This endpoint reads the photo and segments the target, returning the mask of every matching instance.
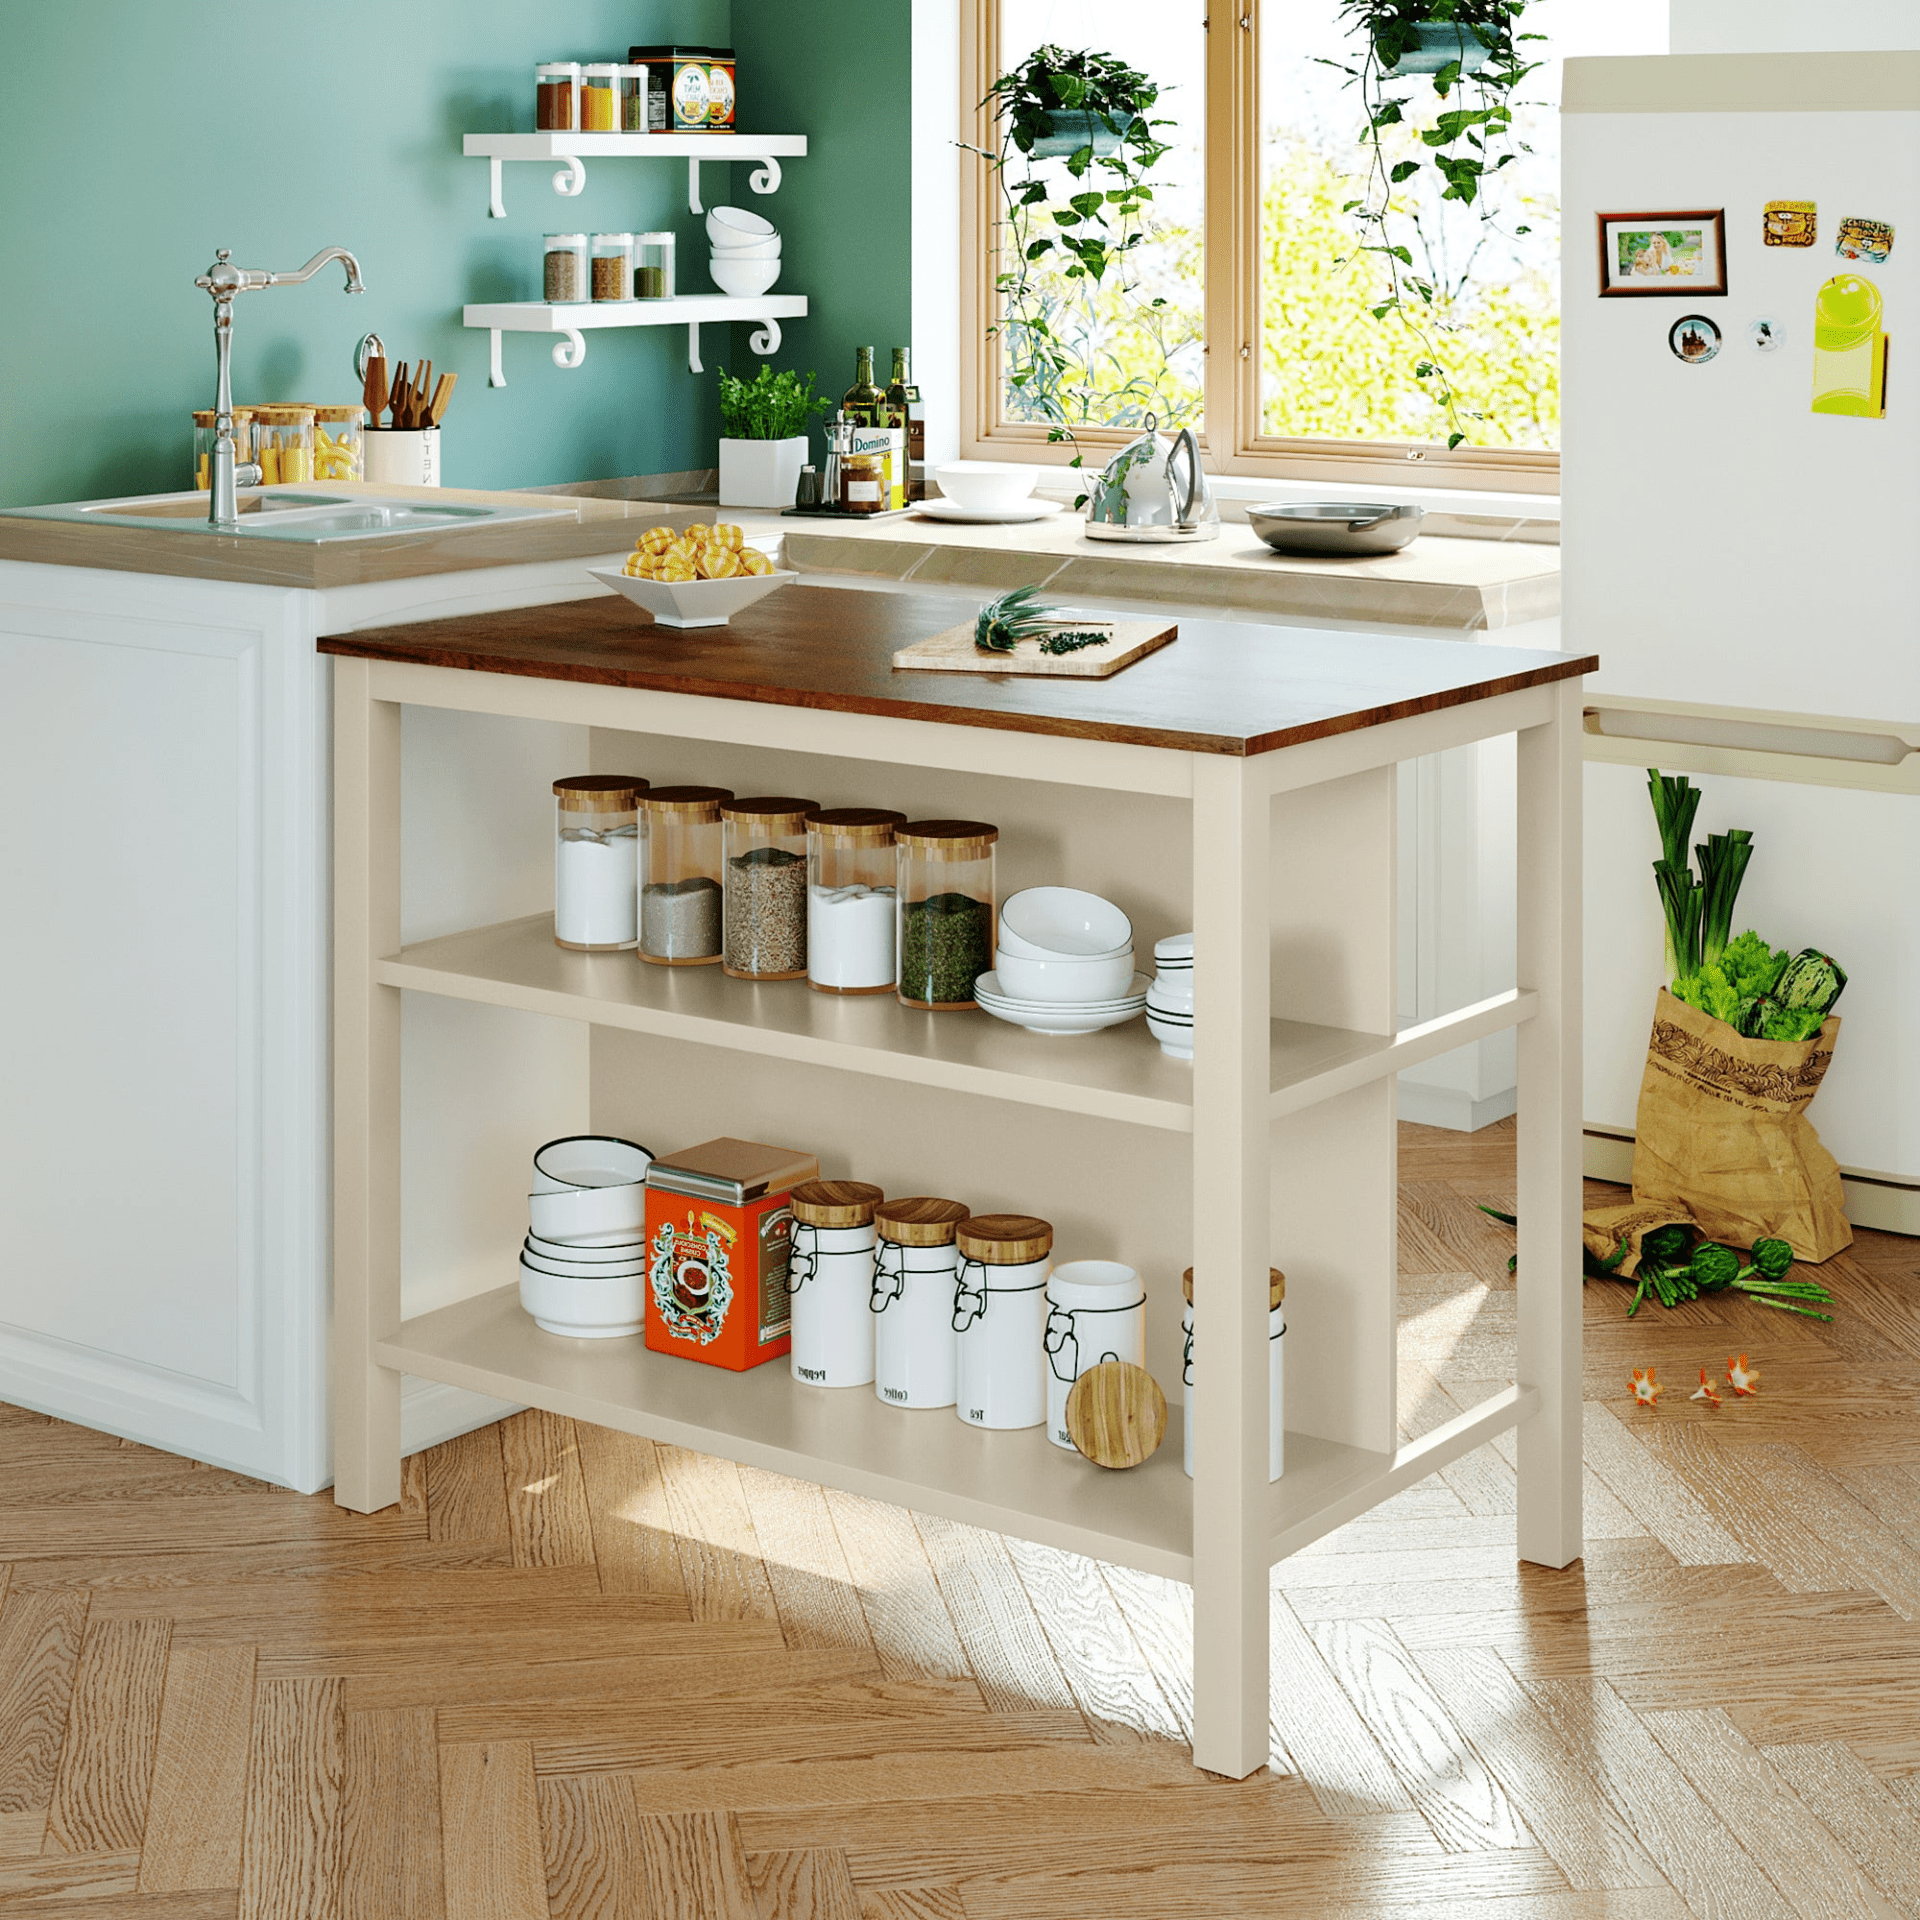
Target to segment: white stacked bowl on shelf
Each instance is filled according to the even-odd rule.
[[[711,209],[705,222],[711,247],[710,274],[722,291],[736,298],[754,298],[769,291],[779,279],[782,241],[776,229],[761,216],[744,209],[724,206]]]
[[[1086,1034],[1136,1018],[1145,1007],[1146,978],[1135,973],[1132,925],[1123,911],[1099,895],[1065,887],[1040,887],[1014,894],[1001,906],[995,968],[976,981],[975,1000],[987,1012],[1033,1031],[1051,1034]]]
[[[1166,1055],[1191,1061],[1193,1051],[1193,935],[1187,933],[1165,937],[1155,943],[1156,975],[1145,1000],[1148,1027]]]
[[[576,1338],[613,1338],[637,1334],[643,1326],[646,1283],[645,1176],[653,1156],[638,1144],[607,1136],[571,1136],[546,1143],[535,1155],[529,1206],[531,1228],[520,1253],[522,1306],[545,1332]]]

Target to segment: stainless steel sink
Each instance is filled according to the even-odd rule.
[[[569,508],[501,504],[441,502],[368,493],[247,489],[239,493],[240,523],[237,531],[219,537],[258,538],[313,544],[461,530],[565,515]],[[207,522],[208,494],[198,491],[9,510],[12,516],[203,535],[213,532]]]

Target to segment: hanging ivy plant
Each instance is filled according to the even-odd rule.
[[[1447,412],[1450,450],[1467,437],[1461,420],[1485,417],[1464,406],[1447,368],[1448,302],[1453,292],[1420,266],[1392,223],[1419,221],[1409,204],[1424,172],[1440,183],[1439,202],[1472,208],[1489,227],[1498,219],[1487,192],[1492,179],[1530,149],[1514,135],[1514,92],[1540,64],[1525,57],[1521,44],[1544,36],[1517,30],[1529,0],[1344,0],[1339,16],[1363,43],[1358,65],[1327,61],[1359,88],[1367,119],[1362,141],[1368,155],[1363,194],[1345,204],[1361,234],[1358,255],[1379,258],[1386,271],[1386,291],[1371,313],[1378,322],[1398,315],[1421,343],[1413,374]],[[1388,147],[1405,148],[1393,130],[1413,127],[1411,105],[1428,79],[1441,106],[1432,126],[1418,130],[1416,146],[1396,160]]]

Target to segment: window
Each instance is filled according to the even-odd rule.
[[[1393,233],[1435,296],[1419,327],[1397,312],[1376,319],[1386,279],[1380,260],[1363,252],[1349,203],[1365,189],[1364,111],[1342,68],[1357,65],[1357,44],[1336,0],[1238,0],[1208,21],[1205,0],[967,0],[962,104],[979,146],[994,145],[995,120],[972,104],[1042,44],[1110,53],[1155,81],[1167,152],[1150,169],[1141,238],[1096,287],[1056,246],[1028,262],[1012,313],[995,287],[1028,242],[1049,237],[1051,210],[1112,179],[1073,180],[1061,159],[1017,167],[1007,178],[1045,186],[1046,209],[1010,208],[992,169],[980,163],[963,212],[970,454],[1101,459],[1152,411],[1162,425],[1195,425],[1218,472],[1550,491],[1558,486],[1558,103],[1561,60],[1570,55],[1664,51],[1665,0],[1532,0],[1520,23],[1526,56],[1541,63],[1516,96],[1515,155],[1486,196],[1491,217],[1442,199],[1430,167],[1397,191]],[[1422,80],[1409,97],[1410,129],[1388,134],[1389,162],[1423,153],[1416,136],[1444,106]],[[1052,352],[1035,354],[1024,313],[1040,314]]]

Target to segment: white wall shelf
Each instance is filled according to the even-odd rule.
[[[502,164],[507,161],[562,163],[553,177],[553,191],[564,197],[575,197],[585,188],[585,160],[592,158],[685,159],[688,163],[688,211],[697,216],[704,213],[698,176],[701,162],[759,162],[747,180],[755,194],[775,193],[782,181],[781,159],[805,157],[809,146],[805,135],[779,135],[589,132],[574,131],[464,135],[463,154],[490,160],[489,216],[504,219]]]
[[[699,338],[701,325],[740,322],[759,323],[748,341],[753,352],[765,358],[778,350],[781,338],[780,320],[806,316],[809,302],[801,295],[770,294],[750,300],[721,295],[692,295],[661,299],[569,303],[523,302],[470,304],[463,309],[463,325],[490,331],[490,386],[504,387],[501,338],[508,331],[559,335],[551,351],[555,365],[570,369],[581,365],[586,353],[585,332],[602,329],[685,325],[688,329],[688,363],[691,374],[703,373]]]

